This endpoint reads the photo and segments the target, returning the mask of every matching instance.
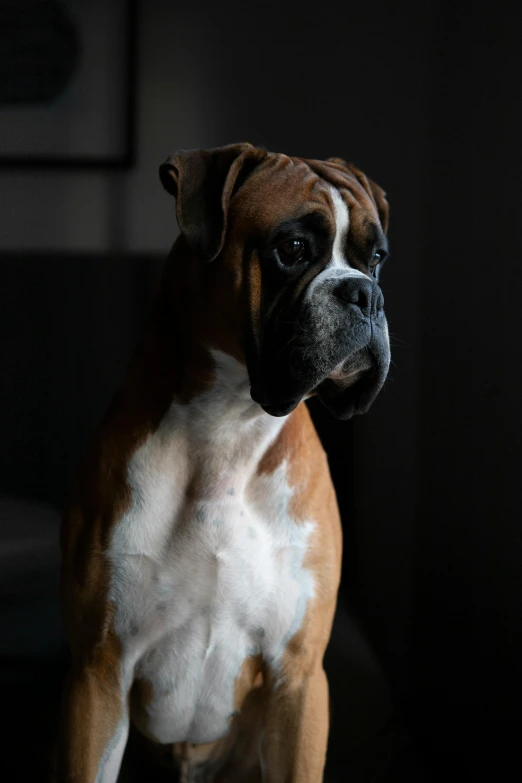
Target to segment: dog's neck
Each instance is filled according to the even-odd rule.
[[[242,294],[240,281],[241,273],[218,258],[211,262],[203,261],[189,246],[182,234],[174,244],[167,260],[151,314],[165,338],[172,337],[178,349],[184,345],[184,358],[189,359],[191,350],[200,345],[223,351],[244,363],[244,331]]]
[[[191,258],[184,242],[177,242],[166,267],[144,337],[131,364],[125,386],[130,404],[150,421],[152,431],[161,431],[163,439],[170,440],[174,433],[191,445],[190,462],[204,463],[214,476],[221,473],[237,462],[247,465],[252,460],[257,461],[282,428],[285,419],[270,416],[251,398],[248,371],[241,351],[231,349],[233,323],[229,321],[223,328],[218,307],[211,304],[206,270],[197,259]]]
[[[162,374],[158,355],[150,365],[140,365],[140,375],[137,381],[140,387],[139,400],[141,409],[144,403],[151,410],[157,410],[159,392],[165,399],[143,444],[146,464],[152,464],[157,460],[170,472],[175,472],[179,492],[188,498],[196,497],[213,501],[232,493],[243,494],[256,474],[261,460],[277,437],[285,423],[285,417],[275,418],[264,412],[260,406],[251,399],[248,374],[245,366],[229,355],[216,350],[200,347],[210,364],[201,366],[201,383],[196,393],[189,397],[172,392],[172,380],[162,390],[162,384],[169,373]],[[196,380],[198,367],[191,363],[191,372]],[[165,365],[168,369],[167,357],[163,357]],[[180,385],[183,392],[187,386]]]
[[[169,433],[178,433],[185,443],[190,444],[189,471],[198,483],[198,495],[203,496],[226,491],[233,475],[236,489],[246,486],[254,474],[263,455],[274,441],[285,423],[285,418],[276,418],[267,414],[250,398],[250,385],[246,368],[231,356],[218,351],[210,351],[215,366],[213,386],[184,405],[172,404],[161,426],[168,440]]]

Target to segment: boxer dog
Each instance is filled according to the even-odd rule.
[[[341,530],[336,500],[325,455],[303,400],[315,393],[334,416],[345,419],[368,410],[385,381],[389,364],[389,339],[377,273],[386,256],[387,203],[383,191],[355,167],[337,158],[321,161],[274,154],[246,143],[205,151],[184,151],[169,158],[160,168],[161,183],[175,198],[180,235],[170,253],[143,338],[78,474],[62,527],[63,608],[73,662],[65,688],[56,778],[69,783],[115,783],[131,723],[152,742],[171,746],[183,781],[318,783],[322,780],[328,733],[328,687],[322,662],[332,626],[341,568]]]

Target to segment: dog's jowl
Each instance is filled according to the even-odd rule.
[[[377,272],[386,256],[387,203],[382,190],[351,165],[337,158],[323,161],[294,158],[241,144],[211,150],[181,152],[160,166],[161,183],[175,199],[180,235],[170,253],[142,340],[79,471],[62,526],[63,606],[72,658],[64,699],[56,772],[57,780],[78,783],[113,783],[117,778],[131,723],[149,742],[172,747],[172,774],[184,780],[318,783],[322,780],[328,731],[328,688],[322,660],[330,634],[340,576],[341,528],[327,461],[303,400],[315,394],[340,419],[367,411],[384,383],[389,366],[389,340]]]

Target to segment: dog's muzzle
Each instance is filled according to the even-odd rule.
[[[382,291],[376,281],[364,275],[339,275],[325,280],[308,299],[305,297],[297,312],[279,318],[272,335],[268,332],[260,360],[251,370],[251,396],[268,413],[275,416],[288,415],[305,396],[316,393],[327,408],[338,418],[345,419],[367,411],[383,386],[388,372],[390,357],[388,334]]]
[[[348,355],[316,388],[317,393],[322,402],[337,418],[348,419],[355,415],[367,412],[382,388],[387,377],[390,360],[390,354],[387,324],[384,312],[384,299],[381,289],[375,280],[361,277],[347,277],[339,282],[333,293],[346,304],[354,327],[353,342],[349,337],[346,343]],[[367,340],[363,348],[360,343]]]

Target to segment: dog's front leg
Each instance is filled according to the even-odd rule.
[[[120,667],[111,661],[109,656],[100,653],[93,661],[79,665],[73,663],[65,686],[60,731],[57,750],[56,783],[116,783],[129,729],[128,697],[122,686]]]
[[[260,746],[262,777],[263,783],[322,783],[325,762],[329,722],[328,685],[325,673],[321,665],[308,674],[301,675],[297,678],[273,684],[268,700],[267,722]]]

